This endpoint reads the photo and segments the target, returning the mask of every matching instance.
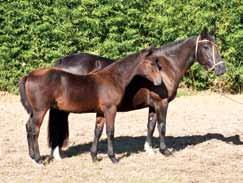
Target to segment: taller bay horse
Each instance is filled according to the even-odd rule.
[[[39,151],[38,138],[41,124],[46,113],[49,108],[54,108],[63,111],[77,113],[96,112],[98,117],[105,118],[108,147],[108,155],[113,163],[117,162],[113,149],[114,127],[114,122],[118,104],[119,104],[122,99],[126,87],[135,76],[139,75],[146,78],[154,84],[156,85],[160,85],[162,81],[157,62],[154,58],[150,57],[154,49],[151,48],[141,51],[141,53],[133,54],[117,62],[115,62],[104,69],[88,75],[75,75],[56,68],[44,69],[39,69],[35,70],[20,80],[19,87],[21,102],[29,114],[29,119],[26,124],[27,137],[30,157],[37,163],[42,163],[41,157]],[[96,154],[93,154],[93,160],[96,161]]]
[[[161,70],[163,82],[160,86],[153,86],[153,84],[144,78],[137,76],[133,79],[126,89],[126,91],[122,101],[118,107],[118,111],[128,111],[142,108],[149,107],[149,111],[147,129],[147,135],[145,145],[145,150],[152,151],[152,137],[157,121],[160,140],[160,152],[166,156],[172,154],[168,150],[165,142],[166,124],[166,116],[169,102],[175,98],[178,86],[181,79],[194,62],[196,60],[208,70],[214,70],[215,74],[219,75],[223,74],[226,70],[225,66],[215,42],[214,33],[208,33],[207,29],[204,29],[199,36],[194,36],[183,40],[170,43],[157,48],[152,54],[152,56],[157,58],[161,67]],[[94,71],[98,69],[103,68],[112,63],[112,59],[105,58],[90,54],[84,53],[64,57],[56,63],[54,66],[76,74],[86,74]],[[51,108],[50,111],[48,130],[49,135],[49,145],[52,149],[51,153],[56,159],[60,159],[59,148],[66,144],[68,137],[68,117],[69,113]],[[104,120],[97,115],[96,122],[95,137],[91,149],[91,155],[97,152],[97,144],[102,132]]]

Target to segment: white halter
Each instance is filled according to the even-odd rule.
[[[215,55],[215,46],[217,49],[217,45],[213,42],[209,40],[205,39],[201,40],[198,39],[200,39],[200,35],[199,35],[196,40],[195,56],[196,60],[197,59],[198,47],[199,43],[207,42],[211,43],[212,47],[213,62],[213,65],[210,69],[209,67],[209,71],[213,70],[217,65],[224,63],[223,61],[217,62],[216,64]]]

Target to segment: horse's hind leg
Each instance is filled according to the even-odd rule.
[[[99,140],[102,134],[103,129],[105,121],[104,115],[99,114],[97,113],[96,119],[96,123],[94,133],[94,138],[90,151],[93,162],[97,161],[97,148]]]
[[[42,161],[40,155],[38,142],[38,138],[41,124],[42,124],[43,119],[45,112],[36,113],[34,112],[30,117],[26,124],[27,138],[29,150],[29,154],[32,159],[37,163],[39,164],[43,162]]]
[[[35,131],[33,126],[32,123],[33,125],[32,118],[33,118],[32,115],[31,115],[28,120],[26,124],[27,139],[28,143],[29,156],[33,159],[35,158],[34,147],[33,148],[34,142],[34,135]]]
[[[151,107],[149,107],[149,113],[147,127],[147,135],[146,140],[144,146],[144,150],[150,154],[154,153],[153,152],[152,145],[152,139],[153,135],[157,120],[157,116],[154,109]]]
[[[51,108],[49,113],[48,130],[48,135],[49,147],[51,147],[51,157],[52,157],[57,160],[61,160],[62,158],[60,154],[61,148],[67,145],[68,141],[69,132],[68,121],[68,117],[69,113],[57,109]]]

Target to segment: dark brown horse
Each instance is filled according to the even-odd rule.
[[[162,69],[163,81],[162,86],[155,86],[149,81],[144,78],[138,76],[133,79],[126,89],[126,91],[122,101],[118,107],[118,111],[128,111],[145,107],[149,107],[148,128],[145,146],[145,150],[152,151],[152,137],[156,123],[157,121],[160,140],[160,152],[166,155],[170,155],[165,143],[166,119],[168,103],[175,98],[178,86],[181,79],[194,62],[195,59],[208,70],[214,70],[216,75],[220,75],[224,73],[226,69],[215,43],[214,36],[205,30],[198,36],[189,38],[184,40],[173,42],[156,49],[152,55],[158,59]],[[94,55],[82,53],[65,57],[57,62],[55,66],[56,67],[78,74],[86,74],[107,66],[112,63],[112,60]],[[49,145],[52,149],[52,154],[56,159],[60,159],[59,150],[65,143],[68,138],[68,113],[50,108],[49,125]],[[95,136],[93,144],[91,148],[91,153],[95,154],[97,151],[97,143],[102,132],[104,121],[98,114],[96,123]]]
[[[84,75],[75,75],[56,68],[46,69],[39,69],[32,72],[20,80],[20,91],[21,101],[27,111],[30,115],[29,119],[26,124],[27,136],[30,157],[38,163],[41,163],[41,159],[38,144],[38,138],[40,127],[46,112],[50,108],[76,113],[92,112],[96,112],[98,116],[104,118],[106,123],[106,128],[108,143],[108,155],[112,162],[116,164],[117,160],[113,151],[114,123],[117,107],[122,99],[126,87],[135,76],[138,75],[145,77],[156,85],[160,85],[162,81],[156,60],[148,56],[154,51],[151,48],[138,54],[133,54],[119,61],[112,64],[104,69],[92,74]],[[96,157],[96,153],[93,158],[95,161]]]

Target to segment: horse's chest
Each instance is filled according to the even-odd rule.
[[[99,95],[98,99],[99,97],[99,101],[98,103],[102,106],[108,106],[106,107],[113,106],[117,106],[120,102],[122,98],[124,92],[120,89],[115,87],[103,87],[103,88],[99,90],[98,95]]]
[[[174,91],[173,93],[172,91],[168,97],[169,101],[171,101],[176,97],[177,91]]]

